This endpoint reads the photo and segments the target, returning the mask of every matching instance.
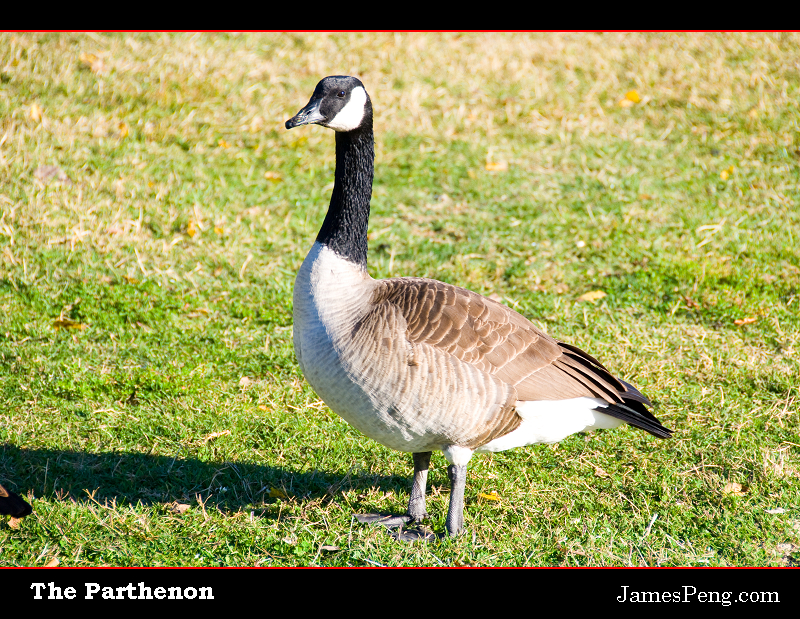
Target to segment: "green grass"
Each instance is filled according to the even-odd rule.
[[[800,560],[800,208],[800,39],[797,35],[479,34],[138,35],[0,34],[0,481],[31,500],[35,513],[21,521],[0,522],[0,565],[430,565],[797,565]],[[329,410],[302,379],[291,342],[293,278],[325,215],[334,169],[333,135],[320,127],[286,132],[282,123],[306,103],[318,79],[329,74],[358,74],[372,96],[376,112],[376,171],[370,231],[370,267],[373,277],[429,276],[501,298],[555,336],[586,349],[649,396],[674,437],[662,442],[631,428],[570,437],[562,443],[473,458],[466,494],[467,534],[455,540],[405,545],[351,519],[353,511],[404,511],[410,488],[411,458],[367,440]],[[449,492],[444,459],[435,453],[429,485],[430,527],[443,532]],[[593,304],[578,298],[595,289],[607,295]],[[619,104],[631,89],[641,100]]]

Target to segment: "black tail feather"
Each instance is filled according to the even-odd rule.
[[[608,404],[608,406],[598,406],[595,410],[604,413],[621,420],[633,426],[641,429],[659,438],[670,438],[673,431],[665,427],[638,401],[630,401],[625,404]]]
[[[564,351],[563,357],[558,360],[560,369],[579,381],[597,397],[608,401],[608,406],[599,406],[593,409],[607,414],[648,432],[659,438],[669,438],[673,431],[663,426],[647,407],[653,407],[652,402],[631,384],[612,375],[598,360],[576,347],[562,342],[557,342]]]
[[[632,385],[629,383],[621,379],[617,379],[624,386],[626,391],[622,395],[623,399],[637,401],[647,406],[653,406],[652,402]]]

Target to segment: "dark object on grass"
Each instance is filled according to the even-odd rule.
[[[32,507],[18,495],[8,490],[0,484],[0,514],[5,515],[9,515],[16,518],[20,518],[29,515],[32,511]]]

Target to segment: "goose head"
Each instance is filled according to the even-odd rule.
[[[348,132],[372,124],[372,107],[370,99],[361,81],[354,77],[348,76],[330,76],[323,79],[318,83],[308,104],[304,107],[292,118],[286,121],[285,125],[288,130],[301,125],[316,124],[330,128],[338,132]]]

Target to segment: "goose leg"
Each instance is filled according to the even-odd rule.
[[[418,539],[435,539],[434,535],[422,529],[404,529],[403,525],[410,523],[417,524],[428,516],[426,509],[426,488],[431,452],[413,453],[414,467],[414,478],[407,512],[401,515],[383,514],[356,514],[355,516],[358,521],[363,523],[380,524],[392,530],[391,535],[399,541],[414,541]]]
[[[464,496],[466,479],[467,465],[460,465],[452,464],[447,469],[449,478],[451,483],[451,494],[449,507],[446,522],[446,528],[450,537],[454,537],[461,533],[464,527],[463,508],[464,510]]]
[[[431,452],[413,453],[414,467],[414,475],[412,488],[407,513],[410,522],[419,522],[428,516],[426,509],[426,489],[428,472],[431,456]]]

